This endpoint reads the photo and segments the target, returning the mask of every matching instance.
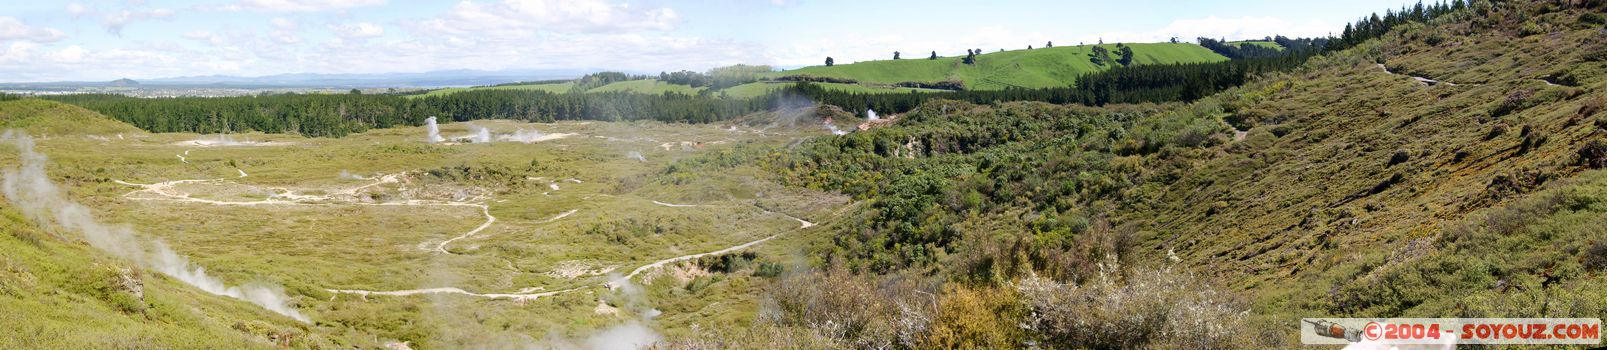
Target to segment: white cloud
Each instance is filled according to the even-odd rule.
[[[899,32],[871,35],[849,32],[825,35],[817,39],[774,44],[768,52],[769,63],[788,66],[821,65],[826,57],[830,56],[838,63],[849,63],[858,61],[891,59],[893,51],[899,51],[905,59],[925,58],[935,50],[942,57],[963,56],[966,50],[975,49],[991,52],[1000,49],[1024,49],[1027,45],[1042,46],[1048,36],[1039,32],[1017,32],[1002,26],[988,26],[968,30],[966,35],[952,37],[947,35],[933,34],[914,36]]]
[[[238,10],[272,12],[318,12],[350,9],[360,7],[384,5],[387,0],[241,0],[234,4],[222,7],[223,10],[240,11]]]
[[[384,29],[378,25],[366,22],[359,22],[350,24],[329,24],[329,29],[341,38],[354,39],[371,38],[380,36],[384,34]]]
[[[1263,38],[1269,36],[1282,35],[1290,37],[1307,37],[1326,36],[1335,28],[1344,26],[1312,20],[1296,22],[1274,17],[1258,17],[1222,18],[1211,16],[1206,18],[1175,20],[1167,26],[1150,32],[1109,32],[1081,36],[1080,40],[1091,42],[1102,39],[1108,42],[1163,42],[1175,37],[1184,42],[1192,42],[1199,37],[1234,40]]]
[[[466,1],[459,3],[442,16],[414,23],[415,27],[435,31],[460,34],[475,32],[487,33],[545,31],[616,33],[643,30],[671,30],[679,19],[679,15],[671,8],[638,8],[625,3],[613,3],[607,0],[505,0],[500,3],[484,4]]]
[[[60,40],[66,36],[62,31],[50,28],[43,28],[30,26],[14,17],[0,16],[0,41],[13,40],[19,40],[30,41],[40,43],[46,43]]]
[[[66,11],[75,18],[79,17],[92,11],[86,6],[82,4],[78,3],[69,3],[66,7]]]
[[[292,20],[282,17],[276,17],[270,20],[270,22],[273,27],[280,30],[294,30],[298,28],[299,24]]]
[[[220,46],[226,44],[227,40],[221,35],[207,31],[201,30],[203,31],[193,31],[187,32],[182,35],[184,38],[207,43],[214,46]]]
[[[121,11],[107,14],[103,17],[102,24],[109,33],[120,35],[122,30],[129,24],[138,20],[153,19],[164,19],[172,17],[175,13],[171,10],[164,9],[146,10],[139,10],[125,9]]]

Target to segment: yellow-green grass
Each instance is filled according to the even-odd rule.
[[[462,88],[447,88],[434,90],[421,94],[408,95],[408,97],[417,97],[440,96],[467,91],[490,90],[527,90],[544,91],[552,93],[565,93],[569,92],[573,86],[573,82],[561,82],[559,83],[529,84],[489,86]]]
[[[696,88],[686,85],[672,84],[654,79],[644,79],[642,80],[633,80],[617,82],[588,90],[587,93],[614,92],[628,92],[650,94],[661,94],[666,92],[670,92],[689,95],[695,95],[706,88],[701,87]]]
[[[762,81],[735,86],[719,91],[724,92],[726,97],[735,98],[751,98],[765,95],[794,83],[790,82],[770,81]],[[941,92],[946,90],[899,87],[861,85],[857,84],[827,83],[814,83],[818,85],[833,90],[860,93],[900,93],[923,92]]]
[[[35,135],[54,135],[69,134],[114,137],[118,134],[137,134],[142,132],[131,125],[106,118],[95,112],[76,106],[59,102],[36,99],[22,99],[18,100],[0,102],[0,129],[19,129]]]
[[[361,345],[367,347],[381,345],[369,342],[371,337],[328,336],[344,332],[312,327],[235,299],[209,294],[155,272],[143,270],[126,261],[110,257],[77,241],[77,234],[63,230],[44,230],[22,216],[7,203],[0,203],[0,309],[0,347],[18,349],[33,348],[239,348],[262,349],[278,348],[269,337],[278,337],[288,345],[299,348]],[[121,282],[125,272],[143,284],[137,296]]]
[[[1072,84],[1078,75],[1108,69],[1110,65],[1102,66],[1093,64],[1089,58],[1094,46],[1103,47],[1115,56],[1118,50],[1114,44],[1106,45],[1086,45],[987,53],[979,56],[975,65],[964,65],[961,57],[941,57],[935,60],[917,59],[868,61],[830,66],[813,66],[768,74],[773,77],[796,75],[805,75],[855,80],[864,83],[891,84],[903,82],[931,82],[957,80],[963,82],[969,90],[996,90],[1012,87],[1036,88],[1066,86]],[[1132,46],[1135,54],[1134,64],[1146,64],[1206,62],[1226,61],[1227,58],[1194,44],[1145,43],[1141,44],[1125,44]]]
[[[1248,44],[1272,49],[1281,50],[1285,48],[1273,41],[1258,40],[1249,40],[1245,41],[1228,42],[1229,44],[1236,45]]]
[[[230,284],[260,281],[284,286],[297,308],[323,325],[309,331],[321,334],[356,334],[369,341],[404,340],[418,347],[479,347],[544,338],[548,334],[575,337],[640,316],[621,295],[598,286],[609,277],[592,273],[572,278],[552,276],[563,263],[622,274],[659,259],[718,250],[798,228],[799,223],[782,214],[824,215],[845,202],[817,192],[785,189],[765,181],[751,168],[695,174],[672,182],[661,179],[664,167],[675,161],[754,144],[778,144],[825,133],[814,129],[729,130],[717,125],[580,122],[537,124],[507,121],[442,124],[442,134],[449,138],[468,135],[474,127],[487,127],[496,135],[528,130],[574,135],[538,143],[426,144],[423,127],[380,129],[336,139],[260,134],[235,135],[234,139],[275,142],[277,146],[199,147],[182,143],[206,136],[189,134],[142,134],[121,139],[59,137],[40,140],[40,150],[52,157],[51,170],[81,200],[106,222],[123,223],[148,236],[159,238]],[[275,187],[312,195],[331,193],[368,182],[338,177],[342,171],[365,176],[409,172],[404,185],[386,184],[370,190],[382,201],[407,197],[449,200],[455,192],[487,189],[485,203],[497,220],[487,230],[446,247],[452,254],[429,252],[434,243],[463,234],[485,221],[478,208],[457,206],[375,206],[338,202],[300,205],[228,206],[124,198],[138,188],[113,182],[153,183],[181,179],[217,179],[221,181],[173,187],[196,197],[224,201],[262,200]],[[769,280],[743,271],[692,293],[671,267],[636,278],[647,283],[648,305],[666,312],[653,326],[669,333],[684,332],[690,325],[746,325],[758,311],[757,289]],[[324,289],[396,290],[451,286],[481,293],[510,293],[535,286],[547,291],[582,288],[576,292],[524,302],[453,295],[371,296],[332,294]],[[438,178],[426,172],[460,166],[512,173],[507,179]],[[793,261],[774,254],[796,254],[796,247],[761,246],[772,261]],[[600,299],[622,310],[620,315],[595,314]],[[237,307],[273,320],[272,314],[241,302]],[[243,347],[224,343],[194,343],[201,347]],[[653,201],[697,206],[672,208]],[[552,217],[573,210],[573,215],[551,222]],[[41,340],[44,345],[81,343]],[[201,328],[197,335],[221,331]],[[646,162],[627,156],[639,152]]]

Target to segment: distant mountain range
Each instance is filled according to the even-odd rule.
[[[90,82],[85,81],[0,83],[0,89],[49,90],[94,87],[128,87],[137,86],[149,88],[197,87],[202,88],[339,88],[414,87],[448,87],[490,85],[512,82],[577,78],[588,73],[603,71],[603,69],[584,68],[578,69],[506,70],[491,71],[475,70],[446,70],[417,73],[335,74],[297,73],[250,77],[216,75],[150,79],[137,81],[122,79],[114,81]]]

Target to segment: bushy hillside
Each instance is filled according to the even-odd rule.
[[[1427,22],[1404,24],[1348,49],[1319,56],[1297,70],[1263,76],[1249,84],[1188,104],[1110,106],[1100,109],[1027,103],[981,106],[955,102],[930,102],[901,117],[897,125],[799,145],[763,162],[786,184],[842,191],[864,201],[866,210],[835,225],[838,235],[819,238],[820,264],[863,276],[871,282],[840,282],[850,289],[880,283],[875,295],[896,297],[909,276],[942,276],[931,314],[905,310],[882,321],[897,324],[930,318],[930,324],[837,336],[811,324],[822,315],[873,317],[879,313],[820,306],[781,321],[841,341],[880,341],[915,347],[1024,347],[1028,344],[1053,344],[1068,348],[1212,348],[1297,346],[1298,317],[1597,317],[1607,313],[1607,232],[1599,225],[1607,210],[1607,91],[1601,6],[1478,2]],[[1173,324],[1210,325],[1220,337],[1185,337]],[[943,318],[951,314],[996,316],[963,321]],[[880,334],[908,333],[930,338],[887,338]]]
[[[1185,259],[1258,294],[1266,310],[1297,310],[1336,315],[1594,316],[1604,312],[1600,299],[1557,296],[1571,305],[1542,312],[1519,305],[1470,301],[1497,295],[1528,298],[1600,284],[1601,265],[1580,264],[1595,258],[1587,247],[1599,243],[1600,231],[1574,221],[1602,219],[1599,173],[1576,180],[1585,169],[1600,168],[1607,135],[1602,105],[1607,104],[1607,77],[1601,52],[1607,48],[1596,10],[1564,9],[1552,4],[1477,3],[1469,10],[1423,24],[1413,24],[1344,52],[1314,59],[1305,70],[1266,78],[1197,105],[1220,109],[1225,120],[1249,131],[1244,140],[1224,147],[1182,152],[1192,165],[1185,171],[1151,171],[1138,178],[1176,178],[1165,186],[1128,190],[1137,198],[1127,220],[1142,227],[1150,247],[1175,251]],[[1557,188],[1548,194],[1531,194],[1549,186]]]
[[[46,135],[61,135],[65,134],[84,135],[110,135],[122,133],[140,133],[139,129],[131,125],[108,118],[95,112],[76,106],[58,102],[34,99],[17,100],[0,102],[0,130],[9,129],[19,129],[33,134]]]
[[[926,82],[961,81],[968,90],[998,90],[1010,87],[1033,88],[1071,86],[1078,75],[1109,68],[1114,62],[1103,66],[1095,64],[1089,59],[1094,47],[1102,47],[1114,55],[1118,52],[1116,44],[1102,45],[1062,46],[1058,47],[985,53],[977,57],[974,66],[961,63],[963,57],[941,57],[935,60],[919,57],[896,60],[880,60],[830,66],[814,66],[774,73],[775,77],[802,75],[854,80],[862,83],[893,84],[905,82]],[[1134,64],[1190,63],[1223,61],[1228,59],[1195,44],[1143,43],[1130,45],[1134,53]]]

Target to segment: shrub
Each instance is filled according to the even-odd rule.
[[[1218,349],[1255,347],[1234,338],[1244,335],[1245,321],[1236,300],[1189,275],[1168,268],[1135,270],[1124,278],[1120,274],[1121,268],[1111,259],[1100,266],[1104,269],[1099,277],[1081,285],[1067,284],[1035,277],[1022,281],[1018,286],[1031,313],[1025,324],[1029,329],[1040,334],[1045,348],[1090,349],[1162,348],[1199,349]]]
[[[939,304],[937,315],[920,347],[936,349],[1001,349],[1022,347],[1021,341],[1025,337],[1019,325],[1025,315],[1025,308],[1015,290],[1007,288],[987,288],[975,289],[964,287],[950,287]]]
[[[1494,177],[1487,186],[1486,191],[1490,198],[1499,200],[1499,199],[1518,194],[1526,193],[1549,181],[1553,176],[1547,172],[1536,170],[1526,170],[1508,174],[1500,174]]]
[[[1518,90],[1507,95],[1491,112],[1491,117],[1501,117],[1521,110],[1530,107],[1529,99],[1533,97],[1533,91],[1529,90]]]
[[[1521,156],[1543,145],[1548,139],[1546,136],[1532,134],[1524,137],[1523,140],[1515,154]]]
[[[880,280],[873,280],[869,277],[852,275],[840,267],[830,272],[801,274],[784,279],[771,288],[771,298],[775,303],[761,313],[761,320],[785,326],[802,327],[835,343],[849,344],[855,348],[872,348],[913,347],[918,343],[932,320],[932,300],[929,293],[920,292],[911,281],[893,275]]]
[[[1578,160],[1580,164],[1588,168],[1594,169],[1607,168],[1607,141],[1599,140],[1600,139],[1591,141],[1578,150]]]
[[[1395,151],[1391,156],[1385,167],[1392,166],[1408,161],[1410,157],[1405,151]]]
[[[1499,124],[1491,128],[1491,130],[1483,137],[1482,141],[1489,141],[1501,136],[1507,132],[1507,126]]]
[[[1576,116],[1581,118],[1590,116],[1602,110],[1604,106],[1607,106],[1607,101],[1600,97],[1588,99],[1583,101],[1580,106],[1576,111]]]
[[[759,266],[754,270],[753,275],[759,277],[777,277],[784,271],[784,267],[780,263],[761,262]]]
[[[1600,14],[1592,12],[1581,14],[1578,18],[1578,23],[1589,25],[1600,26],[1607,23],[1607,18]]]
[[[1519,30],[1519,34],[1522,36],[1527,36],[1545,33],[1546,32],[1545,28],[1537,23],[1530,21],[1532,22],[1527,22],[1522,25]]]
[[[1597,270],[1607,269],[1607,240],[1598,240],[1590,245],[1585,251],[1582,260],[1583,265],[1589,268]]]
[[[1391,177],[1376,185],[1368,192],[1371,194],[1376,194],[1380,193],[1401,182],[1404,181],[1404,176],[1399,173],[1394,173]]]

